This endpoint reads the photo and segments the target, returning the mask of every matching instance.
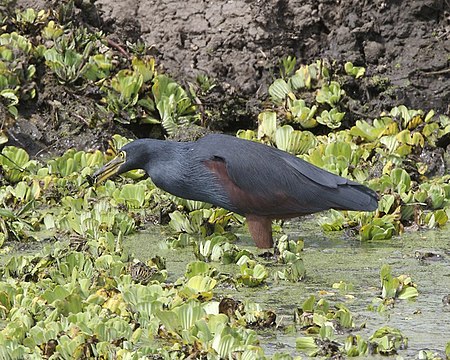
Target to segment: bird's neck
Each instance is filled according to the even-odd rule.
[[[183,143],[167,141],[158,141],[157,148],[153,148],[151,154],[146,154],[148,161],[146,161],[146,168],[144,169],[150,177],[156,186],[173,193],[173,188],[182,177],[185,171],[188,143]]]

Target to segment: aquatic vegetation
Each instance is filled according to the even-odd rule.
[[[384,355],[389,355],[396,354],[398,350],[407,348],[408,343],[408,339],[402,334],[400,330],[386,326],[377,330],[369,339],[374,353],[378,353]]]
[[[240,266],[240,272],[237,276],[237,282],[247,286],[254,287],[259,285],[263,283],[268,276],[268,272],[264,266],[251,259],[246,255],[242,255],[239,259],[236,264]]]
[[[296,242],[292,240],[289,240],[287,236],[283,234],[278,241],[275,246],[275,252],[279,254],[279,258],[278,261],[285,265],[282,270],[275,272],[275,278],[278,279],[294,282],[301,281],[305,277],[306,273],[306,269],[303,262],[301,254],[303,250],[303,241],[300,240]]]
[[[292,126],[286,125],[279,127],[277,125],[277,116],[275,112],[266,111],[259,114],[259,124],[257,133],[252,130],[239,130],[237,133],[237,137],[243,138],[249,140],[258,140],[262,142],[276,146],[276,147],[294,154],[304,154],[316,146],[318,142],[315,136],[311,132],[295,130]]]
[[[274,104],[279,107],[278,113],[284,122],[298,126],[302,129],[309,129],[321,124],[332,129],[340,128],[342,119],[345,117],[345,112],[340,111],[340,104],[345,92],[338,81],[334,81],[326,65],[323,61],[318,61],[310,65],[303,65],[291,75],[295,66],[295,59],[284,59],[282,74],[283,78],[275,80],[270,86],[268,91]],[[306,102],[305,98],[310,98],[313,89],[317,89],[315,96],[315,102]],[[321,114],[315,117],[313,117],[317,114]]]
[[[17,118],[18,112],[17,106],[20,100],[26,100],[35,98],[36,94],[36,86],[34,79],[36,72],[35,60],[36,54],[30,41],[25,37],[15,32],[0,34],[0,99],[11,115]]]
[[[431,350],[421,350],[416,357],[417,359],[430,360],[443,360],[443,357],[442,357],[437,353]],[[448,359],[448,354],[447,357]]]
[[[5,171],[10,171],[11,184],[2,188],[0,199],[10,207],[1,214],[5,227],[17,220],[60,233],[64,230],[73,235],[70,244],[54,246],[41,255],[13,258],[2,269],[2,276],[17,282],[5,289],[7,300],[15,296],[7,292],[25,288],[34,300],[33,286],[43,286],[42,296],[30,313],[18,310],[10,303],[2,301],[3,318],[18,320],[0,332],[10,350],[22,354],[51,352],[58,355],[88,351],[92,354],[127,354],[140,356],[169,351],[180,356],[218,354],[235,351],[259,358],[262,353],[253,330],[273,326],[276,318],[274,313],[244,302],[220,311],[215,298],[217,287],[222,281],[251,287],[268,285],[272,275],[278,280],[299,281],[306,275],[302,258],[303,242],[290,240],[282,236],[276,246],[278,260],[282,267],[273,271],[247,250],[242,250],[230,241],[234,237],[223,230],[230,221],[240,221],[232,214],[199,202],[191,202],[162,194],[148,179],[133,183],[141,178],[141,174],[126,174],[121,182],[109,181],[93,190],[85,178],[107,160],[108,153],[68,151],[61,157],[40,165],[14,148],[8,148],[11,159],[2,158]],[[445,220],[449,189],[446,176],[417,184],[411,174],[399,165],[372,182],[382,194],[377,215],[331,212],[334,222],[322,221],[324,228],[339,229],[360,224],[362,239],[386,238],[398,232],[401,221],[415,220],[427,224]],[[339,354],[366,356],[373,347],[377,353],[392,353],[406,346],[406,340],[397,333],[393,336],[381,331],[368,340],[353,334],[343,342],[335,336],[343,329],[358,330],[353,314],[342,304],[331,305],[328,300],[311,297],[296,312],[296,322],[304,331],[317,337],[301,337],[297,342],[298,350],[316,356]],[[144,262],[132,259],[122,251],[122,237],[134,230],[146,215],[156,210],[155,202],[166,201],[175,205],[169,213],[177,244],[192,245],[198,261],[190,264],[184,277],[177,279],[175,284],[167,283],[168,269],[164,269],[159,260]],[[337,173],[363,180],[369,178],[368,171],[357,167],[370,159],[370,150],[358,147],[348,140],[351,135],[339,132],[331,139],[314,135],[315,147],[302,154]],[[385,303],[384,307],[395,299],[409,299],[418,296],[415,284],[406,276],[394,277],[387,268],[382,268],[382,298],[371,306]],[[211,262],[234,265],[235,275],[220,275]],[[111,141],[116,149],[128,140],[117,136]],[[427,212],[410,214],[407,209],[422,206]],[[53,204],[59,204],[59,210],[41,208]],[[163,342],[158,345],[151,341],[155,337]],[[16,171],[18,164],[28,171]],[[17,214],[28,203],[27,211]],[[6,286],[7,282],[0,282],[0,289]],[[101,316],[106,312],[109,316],[108,320]],[[279,130],[275,125],[274,139]]]
[[[393,305],[396,299],[403,300],[414,300],[419,294],[416,284],[414,284],[409,276],[405,275],[401,275],[397,277],[394,277],[391,272],[391,267],[388,265],[383,265],[380,272],[381,284],[381,294],[379,298],[374,299],[371,308],[376,308],[379,312],[384,311],[389,307]]]
[[[276,79],[269,89],[269,95],[278,107],[277,111],[269,110],[260,113],[258,131],[246,130],[238,131],[237,136],[252,140],[262,141],[301,156],[312,163],[327,170],[360,182],[365,182],[381,194],[379,210],[372,214],[330,212],[328,216],[320,220],[322,227],[328,231],[357,227],[362,240],[377,240],[388,239],[414,224],[420,227],[434,228],[443,226],[448,222],[449,210],[448,182],[450,176],[433,173],[433,165],[418,155],[428,147],[435,147],[437,143],[446,137],[450,131],[449,118],[442,115],[436,116],[433,110],[427,113],[420,110],[409,109],[401,105],[373,120],[357,120],[353,126],[346,130],[319,136],[303,129],[312,129],[319,123],[331,128],[339,128],[346,115],[339,106],[345,94],[323,63],[319,62],[309,66],[303,65],[292,75],[295,62],[293,58],[285,60],[281,68],[282,78]],[[309,105],[302,99],[298,99],[296,91],[317,88],[316,102],[313,106]],[[345,67],[346,72],[356,78],[363,75],[363,69],[347,63]],[[380,171],[375,175],[370,169],[376,169]],[[289,126],[281,124],[289,122]],[[327,108],[320,108],[326,104]]]
[[[368,340],[355,333],[363,326],[350,310],[353,305],[310,295],[295,312],[295,319],[280,321],[276,313],[246,299],[243,291],[231,293],[237,287],[248,287],[255,297],[276,283],[302,281],[306,274],[303,258],[303,242],[279,236],[274,254],[265,253],[263,258],[232,243],[237,237],[227,231],[230,225],[242,223],[242,217],[200,202],[184,200],[165,194],[136,171],[125,174],[116,182],[109,181],[93,189],[88,177],[129,140],[116,134],[107,153],[70,150],[58,158],[43,162],[33,161],[23,149],[5,146],[0,157],[0,245],[3,254],[9,254],[11,243],[45,239],[50,245],[32,255],[10,256],[0,268],[0,358],[206,358],[265,359],[257,331],[280,326],[303,332],[297,341],[297,349],[310,355],[326,357],[391,355],[407,347],[407,339],[399,330],[387,327],[376,330]],[[446,227],[450,213],[450,179],[440,149],[447,145],[450,128],[450,117],[398,106],[374,119],[362,116],[355,123],[347,108],[349,95],[340,75],[355,82],[364,75],[365,70],[348,62],[334,73],[324,60],[297,67],[295,58],[284,58],[278,79],[269,87],[270,104],[258,115],[258,130],[244,129],[237,136],[279,147],[332,172],[369,185],[380,194],[379,209],[372,214],[330,211],[319,220],[325,231],[348,230],[364,241],[385,240],[413,228],[432,229]],[[199,120],[194,87],[187,90],[159,71],[154,59],[143,51],[137,56],[117,56],[101,33],[73,29],[69,21],[74,4],[70,1],[49,12],[18,11],[1,19],[5,26],[0,37],[0,103],[8,117],[17,117],[28,101],[37,101],[37,83],[61,86],[66,92],[90,88],[106,118],[123,123],[152,124],[168,135]],[[191,246],[197,260],[189,263],[180,277],[175,276],[162,258],[136,259],[124,250],[124,237],[153,221],[169,223],[171,233],[161,235],[167,250]],[[383,266],[380,276],[380,296],[368,307],[388,312],[393,302],[419,297],[418,286],[406,275],[394,276],[388,266]],[[197,79],[199,94],[210,91],[217,84],[206,76]],[[337,282],[332,287],[343,293],[354,290],[349,282]],[[274,353],[272,359],[292,359],[292,355]],[[434,354],[426,350],[419,352],[419,358],[433,358]],[[0,145],[8,142],[6,130],[0,131]],[[225,264],[227,273],[218,271]],[[450,357],[450,344],[445,353]]]
[[[133,108],[138,102],[139,98],[139,93],[144,82],[142,74],[128,70],[121,70],[111,79],[110,84],[105,101],[107,105],[107,109],[118,115],[125,120],[119,120],[127,123],[135,119],[138,115],[134,113]]]
[[[387,355],[397,354],[397,351],[406,349],[408,344],[408,339],[402,334],[400,330],[386,326],[376,330],[367,341],[359,335],[350,335],[346,338],[344,343],[337,341],[335,336],[333,327],[328,324],[321,327],[316,337],[309,336],[297,337],[296,344],[297,349],[312,357],[324,356],[328,357],[335,356],[341,356],[346,355],[350,357],[354,357],[369,356],[374,354]]]
[[[323,110],[320,115],[316,119],[318,123],[325,125],[332,129],[335,129],[340,127],[341,126],[341,122],[345,114],[344,112],[340,112],[335,108],[334,108],[329,111],[327,110]]]
[[[357,79],[365,75],[365,68],[363,67],[355,66],[350,62],[346,62],[344,65],[345,72],[349,75],[354,76],[356,80]]]
[[[165,279],[160,259],[154,258],[151,265],[130,259],[112,235],[112,242],[104,242],[100,252],[100,242],[93,240],[86,241],[90,250],[81,252],[67,249],[66,245],[57,243],[45,248],[41,254],[13,257],[1,268],[2,278],[9,277],[8,281],[0,281],[0,305],[2,317],[12,319],[0,332],[0,338],[4,345],[0,351],[7,358],[19,358],[31,354],[49,354],[62,358],[85,353],[97,356],[142,356],[169,351],[180,355],[207,354],[224,357],[235,351],[243,351],[253,358],[260,357],[262,352],[254,332],[240,327],[241,320],[249,327],[258,324],[273,324],[274,318],[253,305],[246,305],[233,321],[226,315],[219,313],[219,305],[211,302],[216,281],[207,275],[197,274],[179,282],[178,287],[160,285]],[[152,341],[153,336],[160,338],[159,345]],[[186,343],[186,348],[177,346],[178,341]],[[150,284],[144,287],[143,282]]]
[[[173,135],[178,127],[187,124],[192,123],[198,119],[195,106],[192,102],[186,91],[177,83],[165,75],[159,75],[155,80],[152,87],[152,91],[154,98],[154,103],[159,115],[162,126],[169,135]]]
[[[300,325],[303,330],[310,334],[318,334],[323,327],[327,327],[333,331],[337,331],[343,328],[351,329],[355,328],[353,317],[349,310],[342,304],[337,304],[333,307],[331,307],[328,301],[322,298],[316,301],[316,297],[312,295],[306,300],[305,300],[301,307],[297,308],[295,312],[295,322]]]
[[[324,84],[318,91],[316,97],[316,101],[320,104],[327,104],[333,108],[341,101],[341,97],[345,95],[345,91],[341,89],[340,84],[335,81],[331,81],[330,84]]]
[[[4,177],[6,181],[13,184],[18,182],[23,179],[27,172],[31,171],[37,167],[37,162],[30,160],[29,156],[26,151],[20,148],[9,146],[7,146],[2,149],[0,156],[0,164],[2,167],[2,172]]]
[[[90,116],[93,124],[99,119],[108,118],[126,124],[133,123],[160,124],[167,133],[172,134],[177,127],[196,122],[199,116],[189,94],[178,84],[167,76],[157,73],[154,57],[143,54],[118,58],[115,47],[105,37],[103,33],[76,26],[75,22],[70,21],[74,11],[73,1],[57,5],[53,10],[36,12],[32,9],[17,11],[15,15],[6,13],[2,21],[8,24],[0,38],[0,103],[8,110],[12,117],[18,117],[21,102],[36,99],[36,82],[47,84],[52,76],[70,93],[75,89],[90,88],[92,93],[101,94],[103,106],[99,103]],[[208,92],[214,85],[206,79],[198,83]],[[37,64],[46,64],[36,75]],[[128,55],[124,49],[120,49],[122,54]]]
[[[315,338],[311,337],[300,337],[296,339],[296,348],[311,357],[317,357],[317,356],[329,358],[331,357],[340,356],[341,354],[340,344],[334,340],[333,329],[329,326],[325,326],[320,329],[319,336]]]
[[[434,143],[447,135],[450,129],[447,117],[436,117],[432,111],[426,114],[420,111],[413,111],[400,107],[392,112],[396,117],[383,116],[375,120],[370,124],[363,120],[359,121],[349,130],[341,131],[324,136],[315,136],[312,132],[304,130],[295,130],[293,126],[287,125],[279,126],[276,111],[265,111],[260,113],[258,130],[241,130],[237,132],[238,137],[270,144],[300,156],[315,165],[337,174],[369,185],[381,195],[378,212],[372,214],[330,211],[327,216],[320,219],[320,223],[325,230],[330,231],[353,227],[358,227],[361,240],[389,239],[393,236],[402,232],[405,226],[410,226],[414,223],[421,227],[431,228],[444,226],[448,222],[449,211],[449,175],[435,176],[429,172],[429,165],[419,161],[410,167],[411,159],[428,144]],[[433,127],[436,138],[429,133],[418,132],[416,128],[400,130],[402,126],[409,126],[414,115],[414,125],[420,124]],[[375,168],[379,168],[380,174],[371,180],[371,173]],[[404,121],[404,125],[400,125],[398,121]]]
[[[132,64],[133,70],[121,70],[108,82],[102,87],[108,94],[104,99],[108,110],[118,115],[117,120],[126,124],[139,120],[140,123],[161,124],[165,131],[170,135],[174,133],[178,126],[182,126],[196,121],[198,117],[195,111],[195,107],[187,93],[181,86],[164,74],[157,74],[154,58],[132,58]]]
[[[87,44],[82,53],[79,53],[75,50],[71,48],[71,44],[67,44],[66,41],[61,41],[61,43],[56,46],[46,50],[44,54],[45,59],[48,66],[55,74],[59,81],[64,84],[69,84],[78,81],[84,74],[87,70],[89,57],[92,50],[92,43]]]

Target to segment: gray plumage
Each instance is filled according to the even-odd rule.
[[[144,169],[157,186],[177,196],[210,203],[244,215],[251,214],[273,218],[293,217],[325,210],[332,208],[343,210],[373,211],[378,207],[377,194],[367,187],[326,171],[290,154],[272,147],[226,135],[214,134],[206,136],[195,142],[182,143],[150,139],[137,140],[123,147],[128,159],[119,169],[119,173],[138,168]]]

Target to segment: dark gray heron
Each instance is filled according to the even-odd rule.
[[[96,184],[114,175],[137,169],[144,169],[156,186],[178,197],[210,203],[245,216],[251,236],[259,248],[269,248],[273,246],[271,220],[292,218],[329,209],[363,211],[375,211],[378,205],[378,196],[374,191],[365,186],[319,168],[287,152],[262,144],[222,134],[210,134],[194,142],[179,142],[151,139],[138,139],[124,146],[115,158],[100,169],[93,176]]]

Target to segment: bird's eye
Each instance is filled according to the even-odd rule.
[[[120,158],[123,158],[121,159],[125,158],[125,154],[122,150],[119,154]]]

